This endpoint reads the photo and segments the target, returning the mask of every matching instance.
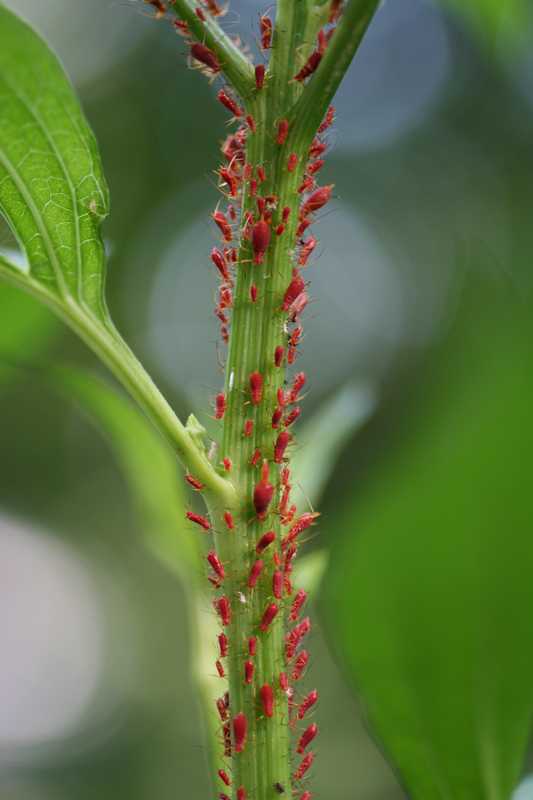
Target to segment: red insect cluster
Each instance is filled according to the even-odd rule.
[[[254,471],[248,518],[241,510],[236,518],[227,510],[215,524],[217,535],[236,537],[244,523],[258,535],[242,576],[232,575],[231,563],[225,563],[214,549],[207,551],[208,578],[216,589],[226,592],[215,598],[214,607],[219,620],[217,674],[225,677],[225,660],[236,646],[242,654],[242,686],[256,701],[258,724],[267,724],[279,712],[295,727],[306,718],[295,741],[295,755],[300,756],[292,777],[296,784],[304,779],[316,757],[308,749],[318,733],[318,726],[306,719],[319,699],[316,690],[300,695],[298,687],[309,664],[309,652],[301,646],[312,628],[309,618],[299,618],[308,596],[304,590],[292,588],[293,563],[305,534],[319,515],[311,511],[300,513],[291,498],[291,472],[287,462],[294,445],[293,425],[300,415],[306,376],[301,370],[286,384],[283,373],[296,362],[304,334],[302,315],[309,301],[306,273],[318,243],[309,230],[332,197],[333,185],[317,185],[327,147],[327,132],[334,120],[335,110],[330,106],[305,157],[297,152],[289,120],[281,114],[269,132],[264,130],[265,120],[254,116],[228,86],[220,86],[216,97],[230,115],[233,127],[221,146],[223,161],[215,173],[224,203],[210,215],[221,240],[209,254],[218,281],[214,313],[219,322],[221,340],[228,344],[234,304],[245,304],[251,314],[268,302],[272,294],[268,282],[272,277],[270,253],[285,248],[291,271],[286,285],[276,292],[275,313],[280,322],[274,343],[258,369],[214,397],[214,418],[220,421],[242,396],[241,446],[244,459],[232,452],[242,468]],[[224,57],[209,31],[209,17],[220,17],[226,9],[216,0],[197,0],[194,19],[174,21],[175,31],[187,41],[191,63],[213,80],[224,71]],[[249,721],[243,712],[231,707],[228,692],[215,701],[220,720],[224,756],[228,759],[246,749]],[[292,80],[304,84],[319,68],[344,7],[343,0],[330,0],[328,23],[320,30],[312,50],[298,66]],[[272,162],[250,163],[249,146],[260,135],[267,135],[279,154],[279,162],[292,185],[292,196],[281,202],[270,185]],[[266,677],[256,668],[255,655],[281,623],[290,625],[282,650],[283,672]],[[232,639],[232,618],[253,597],[263,598],[251,629],[237,645]],[[258,19],[261,51],[269,51],[274,38],[273,22],[266,13]],[[254,67],[252,94],[268,89],[269,72],[261,62]],[[208,533],[212,528],[209,518],[188,510],[186,517]],[[168,4],[162,0],[146,0],[160,16],[166,15]],[[189,472],[185,478],[194,491],[204,491],[204,484]],[[232,460],[226,455],[218,462],[231,479]],[[252,787],[238,786],[235,799],[246,800]],[[217,774],[226,788],[232,785],[230,774],[223,768]],[[241,274],[245,275],[245,297],[234,289]],[[310,800],[311,792],[299,790],[300,800]],[[206,37],[198,36],[198,28],[206,24]],[[239,591],[234,590],[236,579],[242,581]]]

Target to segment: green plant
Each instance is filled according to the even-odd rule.
[[[275,24],[262,20],[267,70],[258,72],[220,27],[217,2],[178,0],[170,7],[154,0],[150,4],[162,23],[176,20],[197,66],[228,83],[220,99],[236,118],[237,131],[226,139],[219,185],[234,209],[214,217],[223,235],[230,226],[232,239],[211,254],[222,279],[218,308],[222,339],[229,339],[225,386],[214,406],[220,429],[216,450],[193,414],[184,426],[112,324],[104,298],[104,252],[99,229],[108,211],[107,191],[96,145],[58,61],[31,29],[0,5],[0,207],[28,260],[26,269],[0,255],[0,276],[52,308],[106,364],[154,424],[150,427],[129,400],[101,381],[72,368],[50,368],[43,379],[79,405],[107,436],[129,482],[148,545],[170,566],[185,588],[190,617],[190,665],[209,725],[213,777],[220,768],[232,775],[229,789],[215,777],[218,794],[257,800],[293,793],[308,799],[308,788],[292,777],[310,764],[294,749],[310,718],[297,731],[289,723],[288,710],[315,696],[290,674],[305,667],[305,643],[301,642],[299,667],[285,655],[307,631],[308,622],[286,619],[300,585],[312,595],[328,568],[322,594],[324,615],[350,676],[364,697],[371,721],[414,800],[507,800],[517,783],[530,726],[533,697],[529,678],[533,664],[530,618],[533,559],[528,492],[532,445],[529,408],[532,394],[530,363],[531,315],[498,287],[494,295],[477,286],[459,321],[459,335],[444,344],[408,413],[417,422],[400,454],[387,447],[384,477],[364,476],[371,489],[366,499],[353,492],[337,526],[346,534],[337,537],[328,567],[325,550],[297,558],[292,571],[291,542],[301,543],[318,518],[314,506],[334,455],[368,411],[370,398],[349,389],[297,434],[308,446],[299,453],[287,415],[296,415],[304,377],[287,382],[307,297],[304,260],[315,242],[306,227],[329,197],[331,186],[313,194],[323,144],[315,132],[332,118],[328,107],[378,3],[359,0],[278,0]],[[22,345],[17,333],[8,353],[38,351],[51,323],[36,310]],[[205,580],[207,530],[216,598],[229,600],[209,617],[204,610],[214,593]],[[176,476],[176,454],[207,511],[185,496]],[[502,10],[482,2],[468,4],[467,17],[489,17],[495,30]],[[292,698],[279,676],[287,672],[298,693]],[[275,541],[258,554],[257,543],[272,530]],[[498,322],[498,346],[487,351],[495,318]],[[246,743],[241,741],[240,714],[247,720]],[[19,304],[2,298],[14,318]],[[229,682],[229,711],[225,703],[224,679]],[[179,532],[186,513],[193,524]],[[307,494],[295,497],[300,480]],[[232,620],[219,626],[229,607]]]
[[[296,704],[290,686],[304,674],[308,653],[299,649],[311,622],[300,617],[307,593],[293,589],[293,560],[300,540],[319,514],[300,510],[290,501],[289,455],[306,377],[300,371],[286,388],[286,374],[295,357],[307,295],[303,269],[316,241],[304,233],[331,196],[332,186],[318,187],[315,176],[322,165],[323,133],[333,120],[332,98],[376,9],[377,0],[278,1],[275,21],[261,17],[262,45],[268,63],[255,68],[218,24],[221,9],[217,2],[198,4],[189,0],[176,0],[171,6],[155,0],[150,3],[160,17],[174,11],[177,30],[189,44],[192,62],[213,78],[221,75],[229,86],[218,95],[239,126],[224,144],[220,178],[222,193],[230,199],[227,213],[217,209],[212,217],[222,233],[224,248],[212,250],[211,258],[222,276],[217,312],[222,323],[222,338],[229,343],[224,391],[216,398],[215,416],[222,421],[218,455],[207,451],[204,430],[192,415],[184,426],[116,330],[105,303],[105,256],[99,230],[109,208],[107,190],[95,142],[60,66],[36,35],[6,9],[0,9],[4,47],[0,60],[4,109],[0,134],[0,208],[28,257],[27,271],[1,258],[0,275],[50,306],[108,366],[169,441],[185,467],[189,484],[202,495],[209,515],[190,510],[186,516],[204,532],[212,532],[216,549],[207,553],[220,623],[218,672],[228,678],[230,704],[221,697],[217,704],[223,726],[226,758],[232,750],[232,785],[237,797],[272,798],[281,788],[291,794],[312,764],[313,753],[306,748],[318,731],[312,722],[298,748],[303,757],[293,766],[294,725],[317,700],[314,689]]]

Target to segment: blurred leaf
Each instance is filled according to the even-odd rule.
[[[531,9],[530,0],[444,0],[444,2],[453,8],[458,14],[462,16],[472,29],[479,36],[488,44],[499,49],[506,47],[512,48],[524,39],[524,32],[528,27],[528,22],[531,22]]]
[[[375,406],[375,393],[369,385],[361,384],[350,384],[343,387],[327,402],[316,411],[312,419],[301,428],[298,437],[300,448],[293,454],[292,461],[293,473],[298,476],[299,485],[294,487],[292,496],[298,507],[307,509],[310,504],[314,506],[319,502],[323,490],[333,471],[338,456],[352,435],[367,421]]]
[[[294,581],[296,585],[304,586],[308,594],[313,597],[318,594],[323,577],[327,569],[329,557],[328,553],[325,549],[321,549],[310,552],[304,555],[300,555],[295,564],[294,577]]]
[[[0,286],[0,318],[2,322],[0,329],[0,386],[17,374],[16,369],[22,361],[25,365],[28,360],[46,350],[54,336],[59,332],[59,326],[51,313],[31,298],[8,286]]]
[[[413,800],[508,800],[517,782],[530,726],[533,703],[533,525],[533,374],[531,355],[533,328],[529,301],[512,300],[500,286],[495,297],[477,290],[452,338],[433,357],[433,364],[419,385],[400,400],[409,423],[402,440],[393,444],[379,470],[369,477],[366,494],[354,497],[350,510],[338,521],[339,535],[325,586],[325,612],[344,660],[367,705],[369,718],[399,770]]]
[[[74,399],[92,422],[98,426],[110,444],[128,482],[141,518],[141,525],[148,547],[177,574],[190,581],[199,573],[200,554],[197,536],[191,536],[184,522],[184,506],[181,477],[178,473],[176,459],[171,449],[148,421],[126,397],[96,377],[73,369],[54,370],[53,379],[69,399]]]

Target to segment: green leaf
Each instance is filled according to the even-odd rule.
[[[110,445],[128,483],[140,517],[140,524],[148,546],[174,573],[190,582],[201,575],[199,537],[191,534],[184,522],[184,501],[182,489],[183,481],[177,470],[177,461],[171,449],[129,399],[95,376],[73,369],[53,370],[51,378],[55,388],[60,388],[68,400],[75,400],[91,422],[99,428]]]
[[[108,212],[108,193],[94,137],[84,117],[74,92],[57,59],[32,29],[4,7],[0,6],[0,209],[27,257],[29,270],[25,271],[4,261],[0,265],[0,273],[39,295],[50,303],[68,308],[73,305],[101,320],[107,319],[104,297],[104,250],[100,232],[100,224]]]
[[[532,322],[529,304],[517,301],[500,288],[495,299],[478,289],[453,338],[434,356],[433,369],[401,400],[409,421],[402,438],[397,434],[380,469],[368,478],[366,493],[353,496],[352,506],[337,523],[339,538],[332,554],[323,600],[331,631],[354,682],[366,701],[369,717],[414,800],[508,800],[517,782],[529,732],[533,702],[533,539],[532,530],[533,418]]]

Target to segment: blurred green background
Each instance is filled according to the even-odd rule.
[[[498,698],[490,732],[501,748],[501,764],[518,759],[508,778],[479,793],[473,775],[461,775],[465,798],[502,798],[520,765],[515,727],[526,728],[531,712],[533,629],[531,610],[532,381],[533,125],[533,17],[529,3],[390,1],[383,4],[340,92],[324,181],[335,183],[335,200],[317,227],[321,250],[308,272],[314,301],[307,312],[300,365],[311,377],[305,412],[318,423],[349,385],[353,388],[346,417],[370,414],[362,429],[345,436],[322,497],[320,534],[311,545],[331,551],[331,565],[314,609],[319,621],[312,638],[312,684],[320,688],[321,743],[312,789],[330,800],[397,800],[407,795],[381,751],[395,752],[413,797],[459,797],[445,759],[441,790],[423,786],[411,763],[436,771],[446,749],[453,764],[480,733],[463,687],[488,682],[473,710],[488,709],[483,697]],[[48,366],[73,362],[100,369],[85,348],[31,300],[0,286],[0,637],[0,796],[9,800],[167,800],[178,797],[204,798],[211,792],[201,718],[188,670],[188,636],[182,589],[171,572],[144,547],[140,517],[113,451],[72,401],[46,387]],[[6,4],[27,18],[52,44],[72,77],[99,142],[112,196],[112,213],[104,231],[109,252],[108,299],[117,325],[183,417],[191,408],[207,426],[210,400],[222,382],[216,320],[211,312],[216,284],[206,257],[214,239],[207,214],[217,201],[213,172],[227,120],[207,82],[184,66],[185,44],[142,3],[129,0],[11,0]],[[233,0],[226,26],[254,43],[259,3]],[[300,437],[301,455],[311,452],[317,467],[307,480],[325,479],[321,453],[336,434],[325,424],[312,444]],[[427,750],[394,734],[423,727]],[[14,247],[6,227],[0,227],[0,248]],[[516,800],[533,797],[526,778]],[[367,731],[367,714],[379,728],[379,739]]]

